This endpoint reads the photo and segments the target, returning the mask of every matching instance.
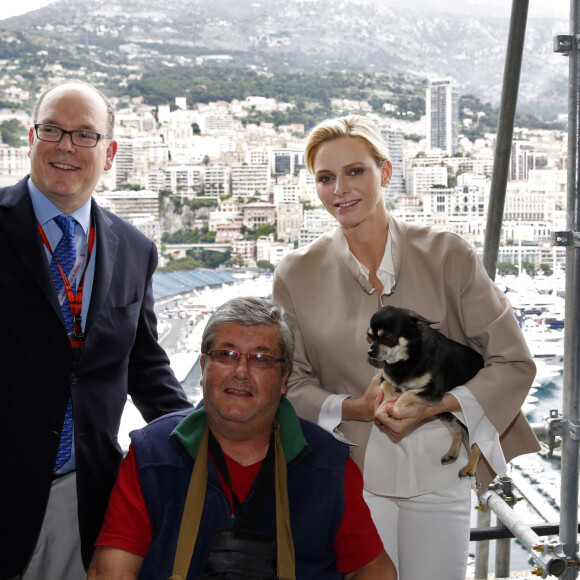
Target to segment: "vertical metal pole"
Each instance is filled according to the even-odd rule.
[[[508,578],[510,574],[511,539],[498,539],[496,543],[495,572],[495,578]],[[513,500],[514,495],[513,482],[508,476],[502,476],[496,479],[495,487],[497,491],[499,500],[504,502],[501,508],[510,507],[507,509],[513,508],[514,503]],[[500,521],[506,525],[509,523],[502,518]],[[498,519],[500,519],[499,512],[495,512]],[[509,498],[512,500],[507,504]]]
[[[511,537],[510,539],[500,539],[496,540],[495,569],[495,578],[509,578],[510,574]]]
[[[488,576],[489,552],[490,543],[489,540],[484,540],[476,542],[475,562],[474,579],[477,580],[487,580]],[[487,506],[483,505],[481,510],[477,514],[477,527],[482,528],[489,527],[491,522],[491,511]]]
[[[564,553],[569,559],[576,560],[578,549],[577,533],[578,517],[579,439],[580,365],[580,247],[575,247],[574,242],[566,248],[566,312],[563,391],[563,419],[565,427],[564,434],[562,438],[560,539],[564,545]],[[579,72],[579,51],[575,40],[569,63],[568,141],[568,185],[567,208],[567,230],[574,232],[579,232],[580,216],[580,195],[579,162],[578,157],[580,137],[579,119],[580,101]],[[576,39],[580,30],[579,0],[570,0],[570,34]],[[570,580],[577,577],[578,566],[570,566],[564,573],[563,578]]]
[[[502,89],[499,120],[494,155],[494,161],[483,253],[483,264],[491,280],[495,280],[496,271],[510,161],[522,59],[529,2],[528,0],[513,0]],[[495,576],[499,577],[501,572],[509,577],[510,541],[496,541]],[[489,547],[488,543],[479,550],[479,542],[476,552],[476,568],[475,579],[487,578]]]
[[[522,58],[529,0],[513,0],[501,99],[500,112],[494,157],[494,161],[483,253],[483,264],[491,280],[495,278],[505,199],[510,160]]]

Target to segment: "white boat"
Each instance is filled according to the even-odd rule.
[[[536,365],[536,375],[534,385],[536,387],[540,384],[548,380],[558,376],[562,375],[563,371],[563,366],[560,364],[552,364],[544,360],[537,359],[534,361]]]
[[[535,341],[533,342],[529,342],[528,345],[533,356],[536,361],[539,359],[545,360],[546,362],[555,364],[563,362],[564,350],[564,345],[563,341],[557,342],[545,342]]]

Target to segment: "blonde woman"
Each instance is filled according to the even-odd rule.
[[[466,426],[471,444],[477,441],[483,453],[476,477],[484,489],[496,474],[505,473],[507,460],[540,447],[520,408],[531,385],[536,369],[509,303],[487,275],[473,248],[457,235],[401,222],[387,213],[382,192],[389,183],[393,169],[378,127],[366,117],[352,115],[320,123],[310,134],[306,148],[306,162],[315,179],[318,196],[328,212],[339,222],[337,228],[287,256],[275,270],[273,298],[285,308],[296,339],[293,371],[290,378],[288,396],[298,413],[352,444],[350,452],[365,476],[365,497],[389,555],[397,565],[400,579],[464,580],[468,554],[472,481],[458,479],[458,469],[468,460],[465,448],[455,464],[441,465],[440,458],[449,447],[450,435],[436,415],[445,411],[454,412]],[[408,417],[399,417],[391,404],[391,418],[381,414],[381,430],[374,421],[379,370],[368,357],[367,329],[372,314],[383,304],[411,308],[434,322],[445,335],[482,353],[486,365],[470,382],[447,393],[439,407],[416,406]]]

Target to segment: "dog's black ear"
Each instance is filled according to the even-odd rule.
[[[430,326],[430,325],[437,324],[437,322],[429,320],[420,314],[414,311],[409,312],[413,314],[412,315],[417,321],[418,322],[426,324]]]

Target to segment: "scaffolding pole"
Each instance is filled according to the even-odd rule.
[[[513,0],[507,49],[495,150],[489,202],[483,252],[483,264],[491,280],[495,279],[505,200],[510,161],[522,60],[529,0]]]
[[[474,578],[476,580],[487,580],[488,576],[489,556],[490,540],[482,540],[476,542]],[[484,502],[482,502],[481,507],[478,511],[477,516],[477,527],[480,529],[489,527],[491,523],[491,510],[487,509]]]
[[[580,105],[578,34],[580,30],[579,0],[570,0],[570,33],[568,115],[568,175],[567,198],[567,232],[555,238],[557,244],[566,246],[566,315],[564,343],[563,406],[562,418],[564,425],[562,437],[561,482],[561,498],[560,539],[563,544],[564,553],[568,560],[568,566],[562,578],[569,580],[576,578],[578,573],[578,497],[580,425],[579,403],[580,399],[580,298],[580,186],[578,157],[580,138],[579,116]]]
[[[510,26],[506,54],[498,127],[494,155],[493,169],[483,252],[483,264],[491,280],[495,280],[507,184],[510,162],[522,60],[529,2],[528,0],[513,0],[510,21]],[[489,542],[477,543],[475,565],[475,579],[487,578],[489,548]],[[496,573],[507,570],[509,575],[510,540],[497,542],[496,561]],[[478,526],[483,525],[491,515],[485,510],[478,514]]]
[[[483,252],[483,264],[491,280],[495,280],[509,169],[522,61],[529,0],[513,0],[510,21],[510,26],[506,54],[498,127],[494,155],[493,169]],[[487,578],[489,550],[489,541],[477,543],[475,563],[475,579]],[[478,514],[478,527],[489,521],[490,514],[486,509]],[[503,543],[503,554],[507,550],[508,571],[510,545],[509,541]],[[496,560],[496,567],[504,568],[505,557],[501,562]]]

